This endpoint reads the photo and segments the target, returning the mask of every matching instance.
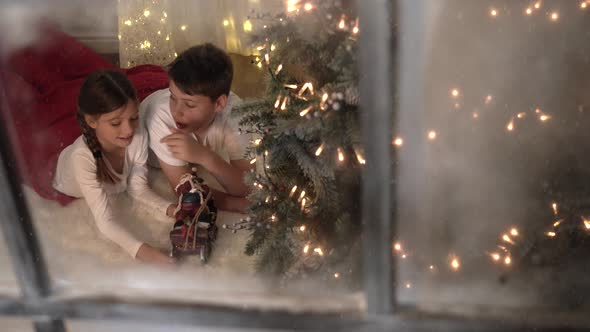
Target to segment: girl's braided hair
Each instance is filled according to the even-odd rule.
[[[130,101],[136,102],[137,98],[135,90],[133,86],[124,73],[114,70],[98,70],[89,75],[81,87],[78,99],[78,111],[76,115],[77,120],[81,128],[85,143],[91,151],[96,161],[97,173],[97,180],[102,183],[109,183],[113,184],[121,180],[107,167],[103,156],[102,148],[95,131],[87,122],[85,116],[90,116],[98,118],[101,115],[111,112],[127,105]]]

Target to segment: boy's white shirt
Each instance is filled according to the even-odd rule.
[[[148,96],[140,105],[140,112],[144,119],[146,127],[149,133],[149,147],[159,159],[168,164],[174,166],[182,166],[187,165],[187,162],[176,158],[172,155],[165,143],[161,143],[161,139],[171,134],[172,132],[171,128],[176,128],[175,122],[171,114],[170,107],[170,90],[167,88],[155,92]],[[201,143],[222,157],[228,156],[229,161],[244,159],[246,150],[250,143],[250,134],[240,134],[238,130],[239,119],[231,116],[231,109],[241,103],[241,99],[231,91],[226,105],[222,111],[217,113],[213,122],[208,129],[204,141]],[[191,134],[194,139],[197,139],[195,135]]]
[[[168,207],[171,203],[153,192],[148,186],[147,177],[148,137],[147,130],[140,124],[131,143],[126,149],[123,172],[117,176],[122,180],[114,184],[103,184],[98,181],[96,175],[96,162],[90,150],[81,136],[72,144],[64,149],[60,154],[55,177],[52,183],[55,189],[69,196],[85,199],[94,217],[97,227],[105,236],[119,245],[134,258],[143,242],[137,239],[115,221],[109,196],[127,191],[133,199],[138,201],[147,206],[154,208],[165,215]],[[107,166],[112,170],[111,165],[107,161]]]

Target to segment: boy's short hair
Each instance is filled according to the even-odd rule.
[[[233,65],[229,56],[226,52],[210,43],[206,43],[200,45],[194,46],[181,53],[168,67],[168,75],[183,92],[190,95],[195,95],[200,94],[209,97],[213,102],[221,95],[229,95],[233,77]]]

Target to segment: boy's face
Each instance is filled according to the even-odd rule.
[[[169,88],[171,93],[170,102],[170,106],[171,114],[176,124],[177,128],[186,133],[191,133],[207,129],[214,119],[216,113],[221,111],[224,108],[227,101],[227,96],[223,95],[219,97],[216,101],[212,101],[209,97],[202,95],[188,95],[178,88],[175,83],[171,79]]]

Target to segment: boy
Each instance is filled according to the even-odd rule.
[[[251,168],[250,162],[243,158],[250,140],[250,135],[239,135],[237,121],[230,117],[231,108],[240,102],[239,98],[230,91],[233,75],[233,66],[230,58],[224,51],[209,43],[192,47],[181,54],[170,64],[168,73],[170,80],[169,88],[154,92],[141,103],[140,108],[144,117],[150,138],[149,144],[170,184],[174,188],[179,182],[181,175],[190,171],[190,163],[200,165],[216,178],[227,193],[214,191],[214,198],[219,208],[232,211],[244,212],[247,206],[246,196],[249,190],[243,181],[244,173]],[[226,153],[229,161],[224,160],[221,155]]]

